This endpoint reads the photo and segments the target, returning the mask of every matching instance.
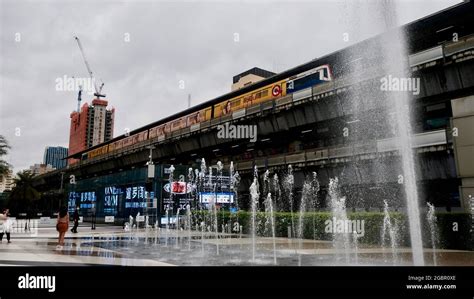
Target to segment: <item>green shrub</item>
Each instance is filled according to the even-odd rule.
[[[470,230],[471,222],[471,215],[468,213],[436,213],[437,219],[438,248],[457,249],[467,250],[472,249],[472,243]],[[348,214],[349,220],[364,220],[364,235],[358,239],[358,243],[365,244],[379,245],[382,243],[381,236],[381,232],[383,225],[384,213],[380,212],[353,212]],[[332,218],[331,212],[308,212],[303,214],[303,238],[307,239],[326,240],[332,240],[332,234],[325,232],[326,221]],[[220,230],[222,225],[233,225],[236,221],[241,226],[245,235],[251,233],[251,213],[247,211],[239,211],[235,214],[228,211],[218,211],[218,225]],[[275,235],[278,237],[288,237],[288,227],[291,227],[293,219],[296,232],[298,229],[299,217],[299,213],[281,212],[274,213],[275,221]],[[405,214],[398,212],[391,212],[390,214],[392,225],[396,225],[399,246],[410,246],[409,230],[407,218]],[[256,216],[256,233],[260,236],[271,236],[270,223],[264,212],[258,212]],[[428,224],[425,217],[421,217],[423,241],[425,247],[431,247],[431,236]],[[193,216],[195,223],[200,223],[204,218],[207,224],[213,216],[211,212],[207,211],[195,211]],[[453,227],[458,229],[453,231]],[[457,223],[457,227],[453,226]]]

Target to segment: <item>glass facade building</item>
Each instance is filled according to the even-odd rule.
[[[167,166],[159,165],[155,165],[155,173],[153,179],[147,179],[147,166],[122,171],[105,175],[86,178],[76,178],[76,184],[67,184],[69,212],[73,212],[75,207],[79,206],[81,215],[86,219],[94,213],[97,218],[97,222],[104,222],[106,216],[114,216],[114,223],[120,223],[128,220],[129,216],[135,217],[139,213],[142,215],[158,215],[163,214],[163,204],[168,202],[169,193],[165,191],[164,186],[169,182],[169,172]],[[175,166],[175,176],[184,174],[187,168],[183,166]]]
[[[67,160],[65,159],[68,155],[68,148],[57,146],[59,147],[53,147],[47,146],[44,153],[43,164],[50,165],[54,168],[59,169],[63,168],[67,166]]]

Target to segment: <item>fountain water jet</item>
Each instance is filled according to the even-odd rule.
[[[283,183],[285,190],[288,195],[288,200],[290,205],[291,225],[291,235],[287,237],[292,238],[295,234],[294,216],[293,213],[293,196],[294,180],[293,169],[291,165],[288,165],[288,172]]]
[[[169,230],[169,207],[167,207],[165,211],[165,218],[167,219],[166,226],[165,245],[166,248],[168,246]]]
[[[418,193],[416,184],[415,165],[415,160],[413,151],[412,132],[409,106],[411,99],[407,92],[398,92],[399,96],[395,96],[392,91],[391,97],[395,105],[396,115],[396,121],[398,132],[398,139],[399,151],[401,155],[406,199],[408,215],[411,244],[413,255],[413,261],[414,265],[420,266],[424,265],[420,217],[418,198]],[[386,54],[385,66],[388,74],[404,76],[405,72],[407,54],[406,53],[404,36],[398,30],[390,37],[389,42],[382,44]],[[387,1],[388,9],[382,9],[385,13],[385,18],[387,25],[387,29],[395,27],[395,12],[393,2]]]
[[[347,223],[348,221],[346,210],[346,198],[339,195],[338,178],[330,178],[328,194],[330,201],[333,219],[331,220],[336,221],[340,221],[343,223]],[[336,250],[336,257],[343,249],[345,253],[345,258],[347,265],[350,261],[350,257],[349,252],[351,245],[351,238],[347,232],[343,232],[333,231],[333,246]]]
[[[188,239],[188,250],[191,251],[191,231],[192,227],[191,214],[191,208],[189,202],[186,206],[186,224]]]
[[[274,210],[273,206],[272,194],[269,192],[266,199],[264,203],[265,205],[265,214],[267,215],[267,219],[269,218],[271,234],[273,246],[273,257],[274,265],[278,264],[277,263],[276,250],[275,229],[275,225]]]
[[[382,246],[385,250],[386,246],[386,242],[387,234],[388,231],[388,236],[390,241],[391,247],[392,256],[393,264],[397,264],[397,252],[398,240],[397,229],[396,225],[392,224],[392,220],[389,213],[389,209],[388,204],[386,200],[384,200],[384,216],[381,236]]]
[[[178,207],[176,217],[175,223],[176,237],[176,241],[175,248],[179,248],[179,232],[181,228],[180,224],[180,220],[179,218],[181,209],[182,208]]]
[[[217,205],[216,207],[217,201],[216,191],[217,183],[213,185],[212,182],[212,168],[210,165],[209,170],[209,176],[208,181],[209,181],[208,185],[213,187],[213,195],[210,204],[211,208],[213,212],[213,217],[212,217],[214,228],[214,234],[216,242],[216,254],[219,255],[219,241],[218,224]]]
[[[436,245],[438,240],[437,227],[437,218],[435,214],[435,208],[433,204],[429,203],[427,203],[428,207],[427,220],[430,230],[431,236],[431,241],[433,253],[433,262],[435,267],[437,264],[436,249]]]
[[[254,178],[253,182],[250,187],[251,211],[251,222],[252,244],[252,261],[255,261],[256,249],[256,220],[257,206],[259,198],[259,194],[258,175],[257,168],[255,165],[254,172]]]
[[[415,171],[415,159],[413,148],[410,108],[411,96],[408,91],[386,91],[382,97],[373,97],[374,90],[364,90],[364,88],[355,88],[351,93],[354,105],[354,114],[356,118],[362,115],[364,102],[368,100],[375,104],[381,98],[385,101],[383,111],[377,112],[371,116],[366,118],[366,126],[365,131],[361,126],[359,135],[353,140],[364,140],[368,136],[374,135],[374,139],[382,134],[373,134],[374,128],[380,128],[392,126],[392,131],[395,138],[400,159],[401,173],[394,169],[389,171],[380,168],[374,171],[374,181],[389,173],[394,173],[398,180],[402,182],[407,211],[413,260],[413,264],[419,266],[424,265],[418,194]],[[404,33],[396,28],[396,8],[394,0],[369,1],[367,15],[381,16],[377,19],[372,19],[366,23],[363,23],[369,19],[364,16],[356,15],[352,11],[361,11],[357,5],[361,3],[347,5],[349,16],[355,16],[349,27],[358,29],[354,36],[367,34],[366,29],[372,32],[374,26],[390,33],[381,37],[377,44],[368,44],[352,49],[348,56],[353,60],[352,55],[359,57],[348,68],[353,68],[351,72],[354,76],[348,79],[350,84],[355,84],[359,82],[357,78],[363,74],[375,74],[375,76],[391,76],[397,78],[407,78],[409,69],[407,58],[406,44]]]
[[[316,173],[313,171],[313,180],[304,182],[298,215],[298,222],[297,233],[299,248],[300,252],[303,248],[304,230],[304,216],[308,210],[311,210],[313,206],[313,200],[315,195],[314,192],[314,186],[316,177]],[[301,266],[301,252],[298,255],[298,265]],[[314,221],[313,226],[314,228]]]

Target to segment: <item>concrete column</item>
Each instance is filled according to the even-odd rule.
[[[465,210],[470,212],[474,207],[471,207],[470,198],[474,198],[474,96],[467,96],[469,97],[460,98],[451,100],[453,115],[452,123],[453,125],[453,139],[455,159],[458,178],[460,178],[462,182],[460,189],[461,205]]]

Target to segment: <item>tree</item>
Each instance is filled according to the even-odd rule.
[[[33,204],[40,199],[40,193],[35,189],[33,185],[33,181],[34,175],[28,170],[24,170],[26,171],[19,172],[13,181],[14,181],[15,186],[12,190],[9,197],[8,204],[13,213],[24,212],[28,213],[31,209]]]
[[[4,136],[0,135],[0,179],[2,179],[6,174],[7,176],[10,166],[7,162],[3,160],[2,156],[6,155],[8,153],[8,149],[10,149],[10,147],[7,141]]]

